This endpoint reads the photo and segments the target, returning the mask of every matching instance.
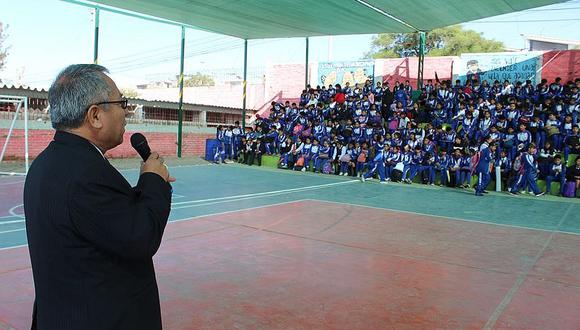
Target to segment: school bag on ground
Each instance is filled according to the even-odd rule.
[[[400,182],[402,179],[402,171],[398,170],[399,169],[394,169],[391,174],[391,180],[394,182]]]
[[[295,166],[298,166],[303,167],[304,165],[305,160],[304,156],[300,156],[302,157],[299,157],[295,164]]]
[[[328,174],[332,173],[333,169],[332,167],[332,163],[329,161],[325,161],[323,165],[323,169],[322,170],[324,174]]]
[[[576,193],[576,183],[573,181],[569,181],[565,183],[564,191],[563,192],[563,196],[566,197],[570,198],[574,198]]]

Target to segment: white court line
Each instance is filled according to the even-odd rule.
[[[7,215],[5,216],[0,216],[0,219],[4,219],[15,218],[17,217],[13,215]]]
[[[25,247],[28,245],[26,244],[22,244],[24,245],[20,245],[9,247],[0,248],[0,251],[14,249],[18,248]]]
[[[472,220],[446,216],[436,215],[426,213],[422,213],[410,211],[400,210],[389,208],[370,206],[345,202],[338,202],[325,200],[309,199],[305,199],[305,200],[317,202],[323,202],[342,205],[347,205],[351,206],[368,208],[386,211],[397,212],[416,215],[439,218],[450,221],[460,221],[464,222],[475,223],[498,226],[505,227],[537,231],[553,233],[551,232],[574,235],[580,236],[580,233],[577,233],[565,231],[536,228],[505,224],[498,223],[488,222],[477,220]]]
[[[0,175],[17,176],[26,176],[26,173],[10,172],[0,172]]]
[[[490,330],[494,328],[497,321],[504,312],[524,282],[527,277],[544,253],[544,252],[550,244],[557,232],[553,231],[543,244],[542,247],[534,257],[531,262],[525,263],[524,272],[520,273],[518,277],[513,285],[503,298],[489,318],[483,328],[485,330]],[[564,223],[565,219],[572,209],[572,203],[568,208],[561,218],[556,228],[559,228]]]
[[[0,231],[0,234],[3,234],[8,233],[22,231],[27,229],[25,228],[21,228],[17,229],[4,231]]]
[[[24,219],[24,214],[16,214],[14,211],[18,208],[24,205],[22,204],[18,204],[10,209],[9,212],[12,216],[17,217],[23,219]]]
[[[173,220],[168,221],[168,224],[179,222],[192,220],[200,218],[226,214],[239,212],[257,209],[294,203],[298,203],[303,202],[308,200],[306,199],[301,199],[297,200],[283,202],[270,204],[239,209],[229,211],[219,212],[189,217]],[[27,246],[26,244],[16,246],[0,248],[0,251],[14,249]],[[16,230],[14,231],[21,231],[26,229],[24,228]]]
[[[0,221],[0,225],[9,224],[20,223],[25,222],[24,218],[23,220],[19,220],[7,221]]]
[[[227,214],[245,211],[276,206],[294,203],[300,203],[306,201],[308,201],[308,199],[301,199],[297,200],[282,202],[251,207],[246,208],[220,212],[213,213],[178,219],[169,222],[178,222],[191,220],[200,218]]]
[[[173,204],[186,204],[197,203],[192,205],[184,205],[173,207],[172,203],[172,210],[183,209],[217,204],[235,202],[264,197],[269,197],[292,193],[301,192],[325,188],[329,186],[339,185],[357,182],[357,180],[352,180],[350,181],[344,181],[335,183],[295,188],[261,193],[232,196],[221,198],[217,198],[177,203]],[[25,230],[24,228],[6,231],[0,231],[0,234],[8,233]],[[13,210],[21,206],[21,204],[12,208],[9,212],[13,213]],[[24,222],[26,220],[16,220],[12,223]],[[202,203],[196,204],[199,202],[203,202],[208,201],[207,203]],[[22,219],[22,216],[14,214]],[[177,219],[170,222],[178,221]],[[9,223],[7,222],[1,222],[4,223]]]
[[[198,207],[203,206],[219,204],[224,203],[236,202],[241,201],[259,198],[265,197],[264,198],[292,193],[296,192],[294,191],[290,192],[281,192],[274,194],[265,195],[259,196],[251,196],[240,198],[221,201],[217,201],[213,202],[197,204],[189,205],[185,205],[174,207],[171,209],[174,210],[181,209]],[[301,190],[297,192],[301,192],[308,191],[317,189],[319,188],[303,190]]]
[[[172,203],[172,206],[176,206],[184,204],[189,204],[214,201],[222,200],[235,199],[247,197],[256,197],[268,195],[274,195],[301,191],[318,189],[333,186],[359,182],[358,180],[350,180],[348,181],[343,181],[325,184],[317,185],[295,188],[279,190],[266,192],[246,194],[244,195],[239,195],[224,197],[206,199],[191,201]]]

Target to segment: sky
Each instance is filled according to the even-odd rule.
[[[35,88],[47,88],[59,70],[72,63],[91,63],[93,58],[94,17],[91,9],[57,0],[1,0],[0,22],[9,25],[7,32],[9,37],[6,43],[10,48],[6,67],[0,73],[0,80],[6,83],[23,84]],[[128,86],[153,80],[167,79],[179,73],[179,51],[181,32],[179,27],[147,21],[142,19],[101,11],[99,43],[99,64],[108,67],[117,85]],[[580,40],[580,0],[574,0],[563,3],[479,20],[463,24],[465,28],[479,31],[487,38],[502,41],[506,47],[520,49],[526,47],[521,34],[539,35],[570,40]],[[226,79],[243,68],[243,40],[222,35],[186,29],[185,73],[201,72],[214,74],[218,79]],[[250,82],[259,79],[267,66],[273,63],[303,63],[305,59],[305,38],[249,40],[248,60],[248,74]],[[359,60],[369,51],[373,35],[351,35],[343,36],[310,38],[309,61],[314,62]]]

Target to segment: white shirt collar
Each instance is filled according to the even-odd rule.
[[[106,159],[103,153],[100,148],[99,148],[94,144],[91,142],[91,143],[98,151],[104,159]]]

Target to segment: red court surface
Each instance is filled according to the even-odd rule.
[[[22,214],[23,212],[20,206],[22,202],[22,195],[25,177],[1,177],[0,184],[0,217],[6,217],[15,214]],[[12,209],[13,214],[9,213]]]
[[[204,217],[168,224],[164,240],[155,260],[161,298],[164,329],[472,329],[491,328],[530,329],[579,329],[580,322],[580,236],[454,220],[342,204],[307,200]],[[33,286],[27,248],[0,250],[0,324],[18,329],[29,329],[33,292]]]

